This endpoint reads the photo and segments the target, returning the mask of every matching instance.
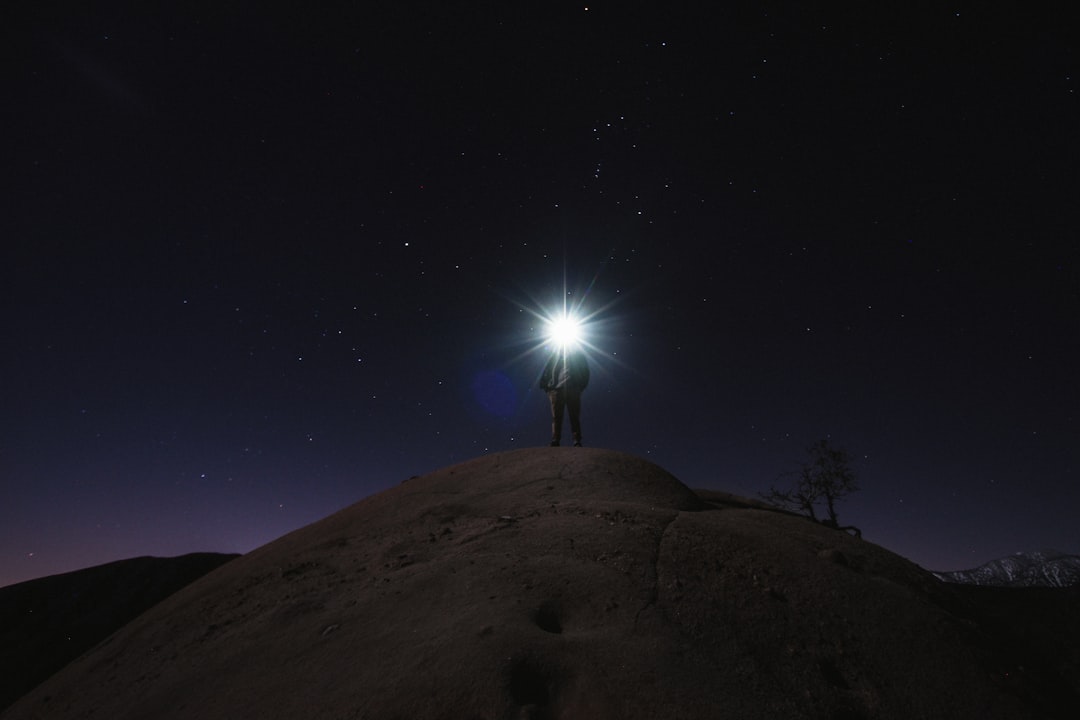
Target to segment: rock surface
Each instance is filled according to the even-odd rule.
[[[929,573],[880,547],[800,518],[718,493],[694,492],[654,464],[621,453],[587,448],[536,448],[490,455],[406,481],[228,563],[162,602],[12,706],[1,718],[287,718],[352,719],[479,718],[991,718],[1066,717],[1079,696],[1058,667],[1034,665],[997,640],[962,597]]]

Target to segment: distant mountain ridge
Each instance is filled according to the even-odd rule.
[[[238,556],[234,554],[193,553],[173,558],[140,557],[32,580],[0,588],[0,711],[74,659],[147,610],[185,586]]]
[[[958,571],[934,572],[935,576],[946,582],[962,584],[999,587],[1063,587],[1080,586],[1080,556],[1053,551],[1019,552],[1011,556],[991,561],[974,569]]]

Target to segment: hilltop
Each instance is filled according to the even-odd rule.
[[[1076,658],[1055,646],[1017,641],[1000,615],[986,614],[972,595],[879,546],[755,502],[720,493],[694,492],[655,464],[619,452],[585,448],[538,448],[489,455],[406,481],[223,565],[143,614],[9,708],[0,718],[365,718],[957,718],[1067,717],[1080,700]]]

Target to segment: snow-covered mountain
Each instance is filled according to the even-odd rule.
[[[934,572],[937,577],[946,582],[999,587],[1064,587],[1080,585],[1080,556],[1051,551],[1024,552],[989,562],[974,569],[958,571]]]

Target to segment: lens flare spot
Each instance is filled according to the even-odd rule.
[[[475,375],[471,384],[473,395],[478,404],[488,413],[503,418],[508,418],[514,414],[517,404],[516,392],[510,379],[500,371],[484,371]]]

